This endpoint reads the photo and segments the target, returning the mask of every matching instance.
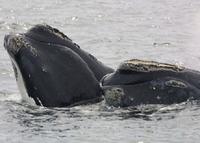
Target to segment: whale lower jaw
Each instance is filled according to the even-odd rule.
[[[23,78],[20,70],[19,69],[19,68],[16,63],[12,58],[11,56],[10,58],[12,62],[12,66],[13,64],[15,71],[14,69],[17,85],[20,92],[21,98],[21,100],[26,102],[30,104],[31,105],[36,105],[36,104],[33,98],[30,97],[27,92]]]

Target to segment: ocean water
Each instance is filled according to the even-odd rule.
[[[100,0],[93,0],[89,1],[83,0],[42,0],[0,0],[0,143],[33,143],[38,142],[49,143],[64,142],[77,143],[81,142],[88,143],[92,142],[99,143],[170,143],[198,143],[200,138],[200,107],[197,102],[177,104],[167,106],[163,105],[144,105],[123,109],[110,107],[106,106],[104,102],[92,105],[79,106],[71,108],[49,108],[34,106],[28,104],[21,101],[21,97],[16,84],[14,75],[8,55],[3,46],[3,39],[5,34],[12,33],[24,32],[32,26],[39,23],[47,23],[63,32],[80,45],[81,48],[91,53],[101,61],[107,65],[116,68],[122,61],[133,58],[163,62],[181,65],[200,71],[200,1],[196,0]]]

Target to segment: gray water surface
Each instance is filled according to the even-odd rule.
[[[90,143],[100,143],[104,142],[113,143],[188,143],[198,143],[200,138],[200,107],[198,103],[185,103],[167,106],[161,105],[143,105],[126,109],[107,107],[104,102],[93,105],[79,106],[71,108],[47,108],[34,106],[21,102],[21,98],[17,88],[13,72],[9,58],[3,46],[3,39],[5,34],[12,32],[24,32],[29,28],[35,24],[42,23],[46,23],[62,31],[80,45],[81,48],[91,53],[101,61],[115,69],[122,61],[134,58],[164,62],[181,65],[200,71],[200,1],[196,0],[93,0],[89,1],[83,0],[26,0],[0,0],[0,105],[0,142],[29,143],[41,142],[45,143],[64,142],[77,143],[81,142]]]

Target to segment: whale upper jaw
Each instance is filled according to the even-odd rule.
[[[66,40],[72,42],[72,40],[58,30],[48,25],[42,24],[40,24],[36,25],[25,33],[21,34],[16,34],[12,33],[4,36],[4,46],[10,56],[13,57],[17,55],[21,48],[26,48],[30,47],[30,45],[27,39],[31,39],[38,42],[47,43],[59,44],[63,42],[63,40]]]

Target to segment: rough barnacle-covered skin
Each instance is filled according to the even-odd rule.
[[[133,60],[128,60],[122,63],[115,72],[107,75],[103,78],[101,83],[104,93],[105,99],[113,99],[106,103],[110,104],[109,105],[126,107],[127,106],[145,104],[170,104],[183,102],[192,99],[199,99],[200,95],[200,72],[181,67],[174,65],[162,63],[151,61],[147,61],[132,59]],[[113,101],[115,99],[118,101]]]
[[[176,65],[169,64],[156,62],[154,61],[147,61],[135,59],[131,59],[133,60],[128,60],[123,62],[119,67],[118,69],[122,71],[122,70],[126,71],[124,70],[130,71],[141,72],[145,72],[162,71],[178,71],[176,72],[184,70],[184,67],[183,67]]]

